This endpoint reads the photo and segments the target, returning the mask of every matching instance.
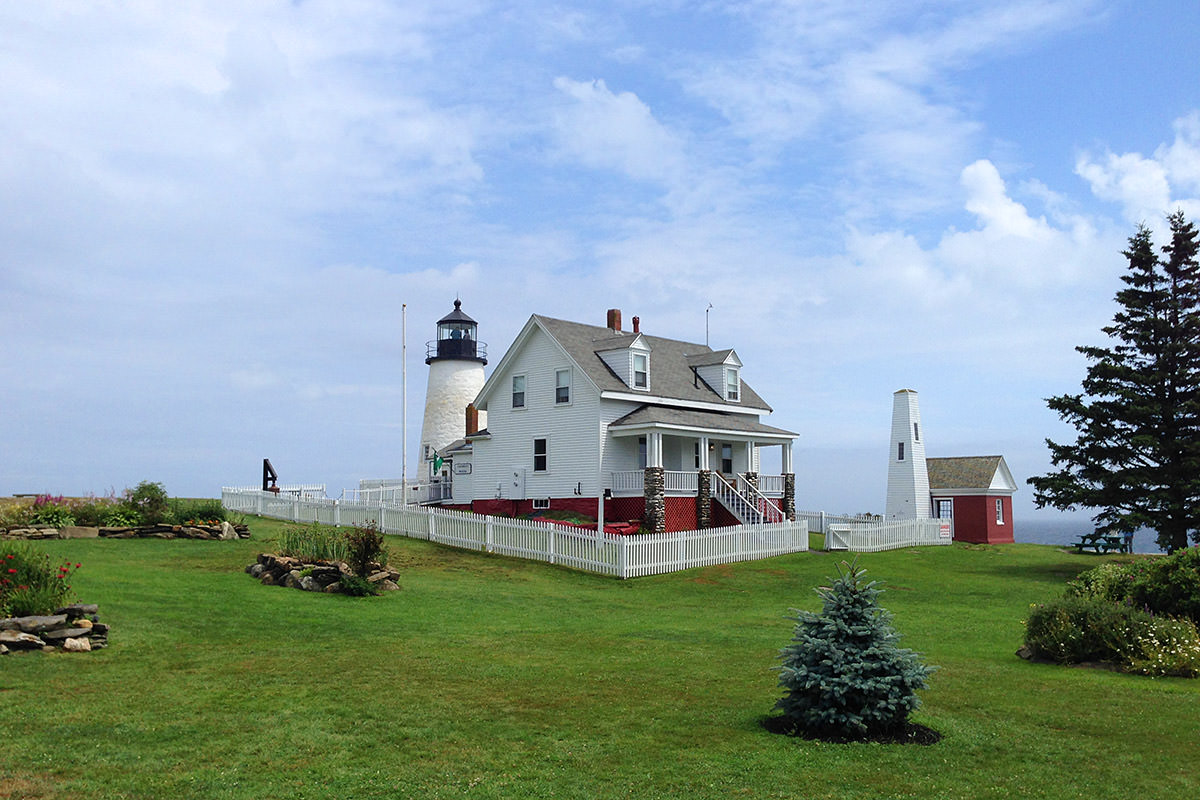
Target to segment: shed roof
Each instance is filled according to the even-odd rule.
[[[1011,492],[1016,490],[1016,486],[1002,456],[998,455],[987,456],[932,458],[927,458],[927,469],[930,489],[934,491],[958,489],[967,490],[998,490]]]

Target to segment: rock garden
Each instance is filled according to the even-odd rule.
[[[399,572],[387,567],[388,551],[383,542],[383,537],[374,524],[355,526],[349,529],[334,528],[314,523],[308,525],[287,527],[281,535],[279,553],[260,553],[255,563],[247,566],[245,571],[263,584],[318,592],[365,596],[398,589]]]

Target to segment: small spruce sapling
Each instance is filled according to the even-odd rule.
[[[920,703],[916,690],[927,688],[927,677],[936,668],[924,665],[916,652],[896,646],[900,636],[891,625],[891,614],[877,604],[880,587],[864,580],[865,571],[855,563],[839,566],[839,576],[830,587],[816,589],[825,604],[820,614],[796,610],[797,623],[791,644],[781,650],[780,683],[786,694],[775,703],[794,732],[825,738],[864,739],[901,730]]]

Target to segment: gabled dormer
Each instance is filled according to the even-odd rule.
[[[629,388],[638,391],[649,392],[651,387],[650,372],[650,346],[645,337],[639,333],[618,335],[596,341],[594,352]]]
[[[742,398],[741,380],[740,371],[742,364],[735,351],[728,349],[688,356],[688,364],[702,381],[726,402],[740,403]]]

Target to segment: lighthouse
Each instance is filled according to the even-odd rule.
[[[917,396],[917,392],[909,389],[903,389],[894,393],[894,398],[885,513],[886,519],[926,519],[931,517],[931,504],[928,472]]]
[[[461,310],[461,300],[455,299],[453,311],[437,322],[437,338],[427,343],[426,363],[429,367],[424,416],[421,435],[421,459],[429,463],[428,477],[438,477],[441,469],[441,453],[447,446],[464,437],[467,406],[472,403],[484,384],[484,367],[487,363],[486,344],[478,340],[478,323]]]

